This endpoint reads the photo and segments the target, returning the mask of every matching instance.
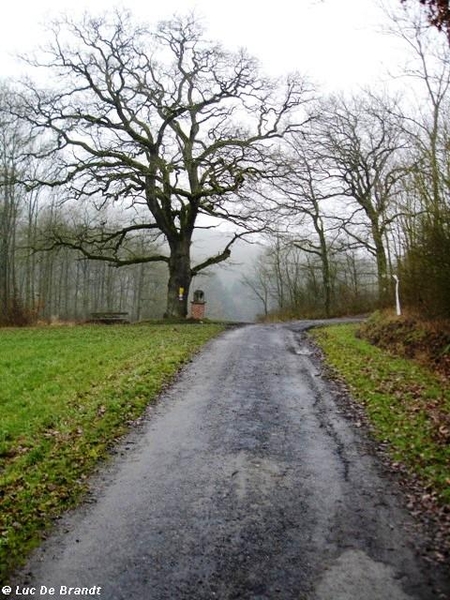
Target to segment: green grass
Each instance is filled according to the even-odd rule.
[[[363,340],[356,337],[357,325],[339,325],[311,331],[312,335],[324,351],[328,362],[349,387],[354,397],[363,404],[378,439],[388,442],[393,459],[406,465],[408,469],[422,480],[425,487],[436,493],[442,503],[450,505],[450,386],[432,372],[410,360],[394,357]]]
[[[0,579],[5,578],[39,542],[43,530],[57,516],[77,502],[86,490],[86,478],[111,445],[143,411],[146,406],[191,355],[204,343],[223,329],[220,325],[205,324],[171,325],[108,326],[8,329],[0,330]]]

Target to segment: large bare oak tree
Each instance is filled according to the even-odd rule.
[[[282,81],[262,77],[256,61],[243,51],[232,53],[205,39],[203,31],[194,18],[176,18],[162,23],[153,30],[135,23],[130,14],[117,12],[100,18],[88,16],[78,23],[64,18],[52,26],[52,42],[43,54],[31,61],[35,67],[48,68],[55,84],[51,90],[40,89],[29,82],[21,95],[21,116],[44,134],[45,154],[52,153],[59,168],[59,177],[42,183],[61,187],[65,197],[81,201],[89,197],[95,206],[118,205],[129,208],[130,220],[119,227],[94,227],[75,236],[56,234],[53,241],[75,247],[89,258],[107,261],[118,266],[136,262],[165,261],[169,270],[167,317],[187,316],[187,300],[192,277],[202,270],[229,257],[232,243],[254,227],[255,203],[251,211],[245,200],[253,193],[260,179],[278,175],[273,159],[281,140],[292,131],[298,130],[304,117],[301,110],[310,92],[304,80],[295,74]],[[195,228],[212,226],[224,220],[233,224],[233,231],[221,252],[193,265],[191,259],[191,244]],[[144,231],[162,234],[166,243],[159,252],[138,256],[127,251],[127,240]]]

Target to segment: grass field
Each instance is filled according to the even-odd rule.
[[[0,329],[0,579],[4,579],[7,575],[39,541],[41,533],[49,523],[63,511],[76,503],[86,488],[86,479],[99,459],[103,458],[114,440],[125,432],[130,422],[141,414],[146,406],[186,360],[204,343],[222,330],[222,326],[201,324],[163,325],[58,327],[52,328]]]
[[[450,506],[450,384],[442,378],[411,360],[395,357],[363,340],[356,337],[357,325],[339,325],[311,331],[312,335],[324,351],[329,363],[349,387],[353,395],[364,407],[378,439],[387,442],[394,460],[407,466],[410,472],[418,476],[427,491],[436,494],[441,502]]]

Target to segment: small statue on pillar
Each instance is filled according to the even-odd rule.
[[[193,300],[191,303],[191,318],[195,320],[203,320],[205,313],[205,304],[206,304],[204,292],[201,290],[195,290],[193,296]]]

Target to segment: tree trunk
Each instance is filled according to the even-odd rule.
[[[324,303],[325,315],[328,319],[331,315],[332,291],[331,282],[330,267],[327,254],[322,256],[322,273],[324,292]]]
[[[327,240],[322,224],[319,220],[314,220],[314,225],[319,237],[321,267],[324,292],[324,305],[325,315],[328,319],[331,315],[332,293],[330,267],[329,261]]]
[[[188,313],[188,302],[189,290],[192,278],[191,270],[190,251],[191,242],[190,238],[183,239],[169,242],[171,252],[168,264],[169,270],[168,292],[167,299],[167,310],[164,316],[167,318],[186,318]]]
[[[386,252],[383,241],[383,237],[377,224],[372,223],[372,232],[376,253],[376,254],[378,289],[379,301],[379,306],[383,308],[389,305],[391,287],[392,289],[391,283],[388,277],[388,266]]]

